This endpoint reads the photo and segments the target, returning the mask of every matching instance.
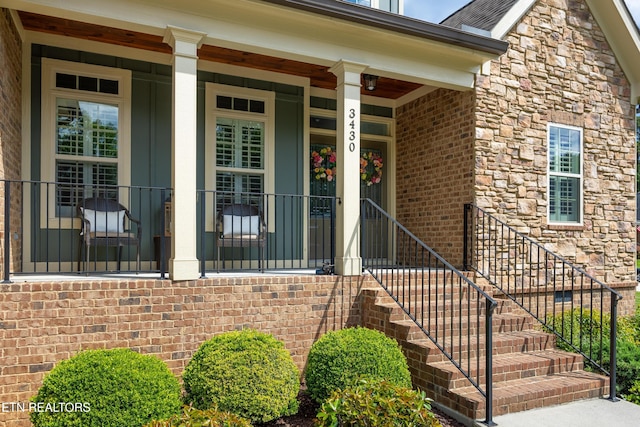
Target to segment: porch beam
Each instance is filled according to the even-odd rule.
[[[197,98],[197,50],[206,34],[173,27],[168,27],[163,40],[173,48],[172,105],[172,183],[171,254],[169,262],[169,275],[172,280],[196,280],[199,276],[198,263],[196,250],[197,246],[196,177]]]
[[[342,60],[329,69],[337,78],[337,128],[336,139],[337,163],[336,194],[339,200],[336,213],[336,247],[335,272],[340,275],[353,276],[362,275],[362,259],[360,253],[360,103],[361,74],[368,66],[361,64]]]

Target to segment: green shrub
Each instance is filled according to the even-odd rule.
[[[321,427],[354,426],[387,427],[412,427],[416,426],[433,427],[440,427],[440,423],[431,411],[430,399],[426,398],[424,392],[419,392],[395,385],[387,381],[372,380],[361,377],[355,385],[342,390],[335,390],[321,407],[317,417],[316,426]]]
[[[640,311],[637,310],[634,316],[622,317],[618,318],[618,339],[628,341],[635,343],[635,345],[640,346]]]
[[[547,318],[547,324],[560,333],[568,342],[558,339],[557,344],[560,349],[571,352],[575,351],[574,347],[580,350],[596,362],[608,365],[609,355],[610,317],[608,313],[604,313],[594,310],[576,308]],[[585,366],[592,370],[597,369],[585,360]]]
[[[282,343],[270,335],[253,330],[245,330],[225,333],[214,337],[201,345],[186,368],[183,376],[187,402],[200,409],[218,408],[223,411],[227,411],[256,422],[266,422],[283,416],[295,414],[298,410],[299,372],[290,355]]]
[[[58,411],[31,412],[31,421],[35,427],[88,427],[92,426],[109,427],[139,427],[152,420],[166,418],[178,412],[181,406],[181,389],[177,379],[159,358],[148,355],[142,355],[128,349],[113,349],[109,350],[90,350],[82,352],[67,360],[61,362],[44,378],[43,385],[32,399],[35,405],[50,404],[55,411],[55,405],[64,402],[68,406]],[[84,405],[72,409],[68,404]]]
[[[184,406],[182,414],[177,414],[166,420],[154,421],[144,427],[251,427],[251,423],[247,420],[236,415],[228,412],[219,411],[215,409],[202,410],[196,409],[190,406]]]
[[[370,329],[357,327],[328,332],[311,346],[305,376],[306,384],[311,397],[321,404],[334,390],[343,389],[352,384],[358,378],[363,376],[380,380],[386,380],[398,386],[411,388],[411,379],[406,360],[396,341],[389,338],[380,332]]]
[[[578,309],[548,318],[548,322],[552,322],[556,330],[561,331],[572,345],[579,348],[596,362],[602,362],[602,366],[608,370],[610,366],[610,316],[606,313],[602,314],[596,310]],[[625,397],[629,395],[631,388],[640,375],[640,318],[637,313],[634,317],[618,317],[616,344],[617,348],[616,355],[617,362],[616,367],[617,377],[616,394]],[[558,339],[558,347],[567,351],[575,351],[572,346]],[[585,368],[589,370],[598,370],[585,359]]]
[[[630,389],[628,394],[624,396],[625,400],[640,405],[640,380],[636,380]]]
[[[625,396],[629,393],[631,388],[640,377],[640,347],[629,341],[619,341],[617,344],[617,350],[616,354],[617,360],[617,385],[616,387],[618,395]]]

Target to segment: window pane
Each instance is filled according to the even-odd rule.
[[[56,180],[57,184],[56,195],[56,207],[58,216],[73,216],[75,208],[81,200],[88,197],[97,196],[118,199],[117,188],[118,182],[117,165],[113,164],[106,164],[79,162],[56,161]]]
[[[555,127],[551,127],[549,134],[550,168],[551,172],[556,172],[576,174],[580,173],[581,156],[580,137],[580,133],[578,130]]]
[[[56,87],[60,88],[73,89],[77,89],[77,79],[75,75],[66,74],[62,73],[56,73]]]
[[[579,178],[564,177],[556,176],[551,176],[549,182],[550,208],[549,206],[550,218],[552,221],[565,222],[577,222],[580,218],[580,190],[579,188],[580,182]]]
[[[244,120],[236,120],[224,118],[218,118],[216,129],[216,166],[249,169],[264,169],[264,124],[260,122],[256,122]]]
[[[84,169],[80,163],[64,162],[60,161],[56,163],[56,181],[58,184],[56,190],[56,216],[74,216],[74,207],[78,205],[78,202],[84,198],[84,189],[82,184],[84,183]]]
[[[361,124],[361,132],[364,134],[380,135],[385,136],[389,136],[390,134],[389,126],[384,123],[363,122]]]
[[[118,106],[66,99],[57,99],[57,153],[68,155],[113,158],[118,158]]]
[[[242,162],[241,167],[251,169],[263,169],[263,149],[264,145],[263,130],[263,124],[258,122],[244,122],[242,128]]]
[[[80,101],[80,105],[84,118],[85,128],[88,132],[87,139],[91,142],[92,152],[84,154],[96,157],[118,158],[118,107],[104,104]]]
[[[79,76],[79,84],[78,89],[87,91],[96,92],[98,91],[98,79],[94,77],[91,77]]]
[[[58,100],[57,111],[57,153],[62,154],[79,156],[83,154],[84,131],[82,114],[76,101],[66,100]]]
[[[118,94],[119,92],[119,83],[117,80],[105,79],[100,79],[100,87],[99,92],[107,94]]]
[[[260,194],[264,192],[264,176],[255,174],[246,174],[226,172],[216,172],[216,178],[217,204],[247,203],[257,201],[261,198]],[[247,193],[256,193],[255,197]]]

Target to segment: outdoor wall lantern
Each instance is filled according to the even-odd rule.
[[[365,88],[370,91],[372,91],[376,89],[377,82],[378,76],[373,75],[369,74],[363,74],[364,84],[365,82]]]

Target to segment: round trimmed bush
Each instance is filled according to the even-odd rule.
[[[406,359],[396,341],[375,330],[357,327],[328,332],[312,345],[308,358],[305,379],[308,390],[313,399],[321,404],[334,390],[343,389],[351,385],[360,377],[366,377],[379,380],[386,380],[395,385],[402,387],[411,388],[411,379]]]
[[[184,371],[183,380],[186,393],[186,401],[199,409],[207,409],[216,407],[220,410],[230,412],[255,422],[265,422],[285,416],[297,413],[298,407],[297,397],[300,387],[299,372],[290,355],[282,343],[271,335],[248,329],[220,334],[203,343],[196,352]]]
[[[178,380],[171,372],[163,361],[151,355],[142,355],[129,349],[91,350],[85,351],[59,363],[45,377],[42,386],[32,400],[32,405],[43,410],[31,412],[31,421],[35,427],[86,427],[90,426],[113,427],[140,427],[154,419],[163,419],[179,412],[181,405],[181,388]]]

